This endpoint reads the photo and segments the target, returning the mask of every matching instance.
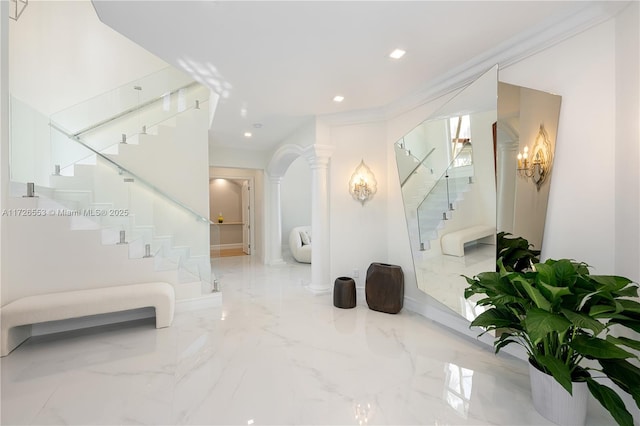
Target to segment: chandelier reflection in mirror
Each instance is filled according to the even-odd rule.
[[[551,170],[553,153],[550,141],[542,123],[538,134],[531,150],[525,145],[523,152],[519,152],[517,158],[517,170],[520,177],[527,179],[531,179],[536,186],[538,192],[549,175]]]
[[[351,177],[349,184],[349,191],[353,198],[363,204],[367,201],[370,200],[377,191],[377,183],[373,174],[367,165],[362,160]]]

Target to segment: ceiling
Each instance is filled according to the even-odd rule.
[[[270,150],[314,116],[383,108],[426,87],[449,72],[532,30],[546,31],[550,24],[575,15],[586,8],[615,2],[497,1],[373,1],[93,1],[101,20],[169,63],[185,70],[221,95],[210,133],[210,145],[247,149]],[[387,56],[395,48],[406,49],[406,55],[397,61]],[[337,103],[332,99],[339,94],[345,97],[343,102]],[[251,131],[251,138],[242,135]]]

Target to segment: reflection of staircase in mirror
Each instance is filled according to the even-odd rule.
[[[447,233],[449,229],[457,229],[456,219],[458,215],[456,211],[464,209],[464,194],[471,189],[472,178],[468,170],[449,169],[448,173],[435,182],[428,193],[416,208],[419,233],[420,250],[430,250],[435,240],[438,248],[441,235]]]

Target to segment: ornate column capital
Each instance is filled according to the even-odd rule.
[[[311,168],[327,168],[331,156],[335,150],[335,147],[331,145],[314,144],[307,147],[303,150],[302,154],[308,163]]]

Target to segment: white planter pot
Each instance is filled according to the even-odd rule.
[[[577,425],[581,426],[585,424],[589,391],[586,382],[573,382],[572,395],[567,392],[552,376],[542,372],[529,363],[529,367],[532,395],[534,406],[539,413],[547,419],[559,425],[573,426]]]

